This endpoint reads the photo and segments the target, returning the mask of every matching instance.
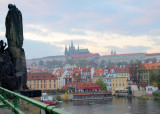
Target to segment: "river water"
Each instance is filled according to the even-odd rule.
[[[69,113],[76,114],[160,114],[160,101],[148,100],[140,100],[136,98],[132,98],[116,97],[112,97],[114,98],[100,103],[95,103],[89,104],[85,102],[64,102],[58,106],[60,108],[65,110],[63,111],[71,112]]]

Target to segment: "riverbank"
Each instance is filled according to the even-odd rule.
[[[73,114],[107,114],[133,114],[137,113],[144,114],[151,114],[153,113],[158,114],[160,112],[159,105],[160,107],[160,102],[159,102],[152,100],[139,100],[138,98],[134,97],[130,98],[122,97],[114,97],[113,95],[113,98],[109,100],[98,102],[90,103],[83,101],[84,102],[80,101],[73,101],[65,102],[65,101],[61,104],[58,105],[59,108],[64,109],[64,110]]]

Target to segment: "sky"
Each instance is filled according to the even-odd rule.
[[[76,49],[79,43],[80,49],[88,48],[91,53],[98,53],[101,55],[109,55],[112,50],[116,50],[116,54],[137,53],[141,52],[152,53],[159,53],[160,51],[160,0],[0,0],[0,40],[7,42],[5,36],[5,20],[8,10],[8,3],[15,4],[17,8],[21,11],[23,18],[23,22],[24,42],[23,46],[27,59],[45,57],[47,56],[64,55],[65,43],[68,47],[72,39]]]

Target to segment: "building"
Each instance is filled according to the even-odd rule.
[[[92,82],[94,82],[95,83],[98,79],[99,78],[104,74],[104,70],[95,70],[93,76]]]
[[[27,76],[27,87],[28,85],[29,89],[34,90],[53,90],[58,88],[58,81],[56,77],[52,74],[47,72],[39,72],[37,73],[28,73]]]
[[[125,90],[126,90],[127,86],[128,88],[127,78],[117,77],[113,78],[111,78],[111,85],[112,91],[112,95],[114,95],[116,91]]]
[[[65,47],[65,53],[64,51],[65,56],[70,56],[80,54],[85,54],[90,53],[88,49],[79,49],[79,44],[76,50],[74,44],[73,46],[73,41],[71,41],[71,45],[69,45],[69,49],[68,50],[66,44]]]
[[[118,67],[114,66],[111,66],[104,68],[104,72],[102,76],[101,77],[103,80],[105,84],[106,82],[107,89],[108,91],[112,91],[112,94],[115,94],[115,91],[122,90],[126,90],[126,89],[128,86],[128,82],[130,79],[129,67],[123,66]]]
[[[152,86],[147,86],[146,89],[147,94],[151,94],[150,95],[154,92],[158,90],[158,87]]]
[[[119,66],[121,67],[117,67],[116,70],[116,76],[115,77],[123,78],[127,78],[128,81],[130,81],[130,76],[129,67],[127,66]]]
[[[83,60],[91,61],[95,61],[99,62],[97,61],[101,58],[100,57],[99,53],[86,53],[84,54],[79,54],[73,55],[71,56],[72,60],[76,61],[77,60]]]
[[[151,80],[150,77],[151,79],[151,74],[154,72],[158,73],[160,76],[159,68],[160,70],[160,62],[156,62],[158,63],[147,63],[141,64],[137,71],[138,78],[137,76],[138,79],[136,80],[138,80],[140,85],[145,87],[145,86],[147,86],[149,84],[151,84]],[[157,68],[158,70],[159,71],[156,70]],[[146,85],[144,86],[144,83]]]
[[[94,68],[92,67],[81,67],[82,71],[81,69],[81,80],[84,82],[92,82],[92,80],[94,72]]]
[[[101,88],[98,84],[90,82],[85,83],[87,82],[76,82],[74,83],[67,83],[64,87],[63,85],[62,89],[72,89],[76,91],[77,92],[85,93],[84,92],[86,93],[87,92],[98,92],[102,89]]]
[[[143,61],[145,60],[145,57],[146,53],[135,53],[123,54],[119,54],[113,53],[115,54],[101,56],[100,61],[105,61],[107,65],[109,63],[113,63],[117,64],[125,62],[129,64],[129,63],[134,62],[138,61],[136,60]]]
[[[65,80],[62,76],[63,72],[64,73],[63,69],[58,69],[53,75],[57,77],[58,81],[58,88],[61,89],[65,84]]]
[[[154,63],[155,62],[157,62],[155,61],[160,62],[160,53],[149,53],[151,54],[146,54],[145,60],[154,60],[155,59]]]
[[[111,81],[112,78],[115,78],[116,72],[116,67],[114,66],[110,66],[105,68],[104,69],[104,73],[101,77],[106,85],[107,86],[107,90],[110,91],[112,90]]]

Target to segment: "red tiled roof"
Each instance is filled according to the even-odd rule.
[[[109,91],[105,92],[95,93],[86,93],[78,94],[74,94],[74,96],[85,95],[98,95],[107,94],[111,94],[111,92]]]
[[[64,74],[63,69],[58,69],[55,74],[59,73],[60,75],[61,76],[62,76],[63,72]]]
[[[115,70],[116,69],[115,66],[111,66],[104,68],[104,70],[107,69],[109,74],[110,73],[112,72],[110,72],[112,68],[113,69]]]
[[[64,87],[63,85],[62,89],[67,89],[69,87],[75,87],[75,85],[77,89],[101,89],[101,88],[98,84],[90,82],[87,83],[83,82],[77,82],[73,83],[67,83]]]
[[[91,72],[91,68],[93,67],[86,68],[86,66],[83,70],[82,68],[82,72]]]
[[[141,52],[143,53],[133,53],[125,54],[121,54],[111,55],[107,55],[101,56],[102,58],[105,57],[117,56],[126,55],[136,55],[143,54],[147,54],[145,53]]]
[[[104,70],[95,70],[93,76],[100,76],[104,74]]]
[[[116,73],[129,73],[129,67],[128,66],[126,67],[117,67],[116,69]]]
[[[42,73],[27,73],[27,80],[44,80],[57,79],[53,74],[45,72],[40,72]]]
[[[139,68],[137,69],[140,70],[147,70],[160,69],[160,62],[156,62],[158,63],[147,63],[141,64]]]

